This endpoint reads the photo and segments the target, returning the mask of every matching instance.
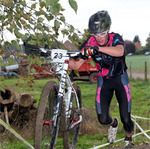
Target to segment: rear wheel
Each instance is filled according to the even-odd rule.
[[[72,128],[69,127],[74,123],[78,122],[79,118],[79,115],[81,115],[81,110],[80,112],[81,106],[81,92],[79,87],[78,86],[74,86],[75,89],[79,100],[80,109],[77,108],[77,104],[76,102],[75,95],[76,94],[72,93],[72,108],[69,110],[71,110],[71,114],[70,117],[67,118],[66,123],[66,129],[63,134],[64,148],[67,149],[75,149],[77,143],[78,135],[79,135],[80,123],[79,123]]]
[[[58,134],[59,127],[60,117],[58,118],[56,127],[53,126],[53,120],[54,110],[56,103],[56,101],[58,93],[58,85],[53,81],[49,81],[45,86],[43,89],[41,96],[40,101],[38,108],[36,121],[35,132],[35,148],[38,149],[53,149],[55,146]]]

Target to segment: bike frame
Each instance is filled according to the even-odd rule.
[[[75,95],[76,102],[78,110],[80,110],[79,100],[76,92],[74,88],[73,87],[72,83],[69,76],[67,72],[68,70],[69,60],[70,58],[78,55],[80,53],[78,52],[69,52],[65,50],[57,49],[53,49],[52,48],[51,53],[50,63],[56,63],[56,69],[55,73],[59,81],[59,85],[58,98],[57,96],[56,103],[57,103],[55,109],[56,109],[54,113],[53,122],[54,127],[56,126],[57,122],[57,117],[60,116],[62,104],[63,98],[64,98],[66,108],[66,118],[68,118],[72,112],[68,110],[72,107],[71,95],[72,91]],[[80,123],[81,123],[82,119],[82,115],[79,115],[79,120],[73,123],[72,124],[69,128],[73,128],[76,125]],[[67,86],[67,90],[65,90],[65,86]],[[52,68],[51,71],[52,73]]]

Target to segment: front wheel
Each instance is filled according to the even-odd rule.
[[[65,124],[67,129],[64,131],[63,136],[64,145],[64,149],[75,149],[77,142],[78,137],[80,128],[80,123],[78,123],[80,119],[81,113],[81,92],[79,86],[74,86],[76,92],[78,97],[79,107],[77,106],[76,97],[74,93],[73,92],[71,97],[72,103],[72,107],[70,108],[71,112],[71,113],[70,117],[67,118]],[[71,128],[70,127],[73,123],[75,126]]]
[[[37,112],[36,122],[35,131],[35,141],[34,139],[35,145],[35,149],[52,149],[55,147],[58,134],[59,127],[60,117],[58,117],[56,126],[54,128],[53,122],[54,108],[55,110],[56,101],[58,93],[58,86],[55,81],[50,81],[49,80],[43,89],[40,100]]]

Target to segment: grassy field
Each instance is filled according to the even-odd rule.
[[[131,91],[132,97],[132,113],[133,115],[137,115],[142,117],[146,117],[150,118],[150,80],[146,81],[138,80],[130,80]],[[84,107],[93,112],[89,113],[96,119],[95,102],[96,84],[91,84],[88,82],[86,82],[77,81],[73,83],[76,84],[80,86],[82,94],[82,107]],[[35,80],[35,81],[32,88],[25,88],[17,87],[14,85],[18,82],[17,81],[16,79],[7,79],[9,80],[5,80],[5,84],[12,87],[17,94],[17,95],[22,92],[28,93],[32,95],[37,101],[36,105],[37,107],[40,98],[40,94],[42,90],[43,87],[48,80],[49,79]],[[86,149],[91,147],[95,145],[99,145],[105,143],[107,143],[107,134],[91,134],[93,135],[87,134],[85,134],[80,136],[78,142],[77,149]],[[112,117],[119,117],[118,105],[116,100],[114,96],[111,104],[110,111]],[[11,143],[8,144],[7,149],[26,149],[25,145],[19,142],[15,142],[11,140]],[[150,121],[142,120],[137,120],[137,121],[145,131],[150,129]],[[138,144],[142,143],[143,144],[147,143],[149,141],[145,136],[141,135],[134,140],[135,143]],[[120,120],[119,131],[118,129],[117,139],[122,138],[125,136],[123,128],[121,121]],[[110,146],[118,146],[123,145],[123,141],[120,143],[118,143]],[[33,140],[29,140],[31,144],[33,144]],[[139,131],[137,128],[137,132]]]
[[[132,95],[132,113],[133,115],[137,115],[142,117],[146,117],[150,118],[150,80],[146,81],[138,80],[133,80],[130,80],[130,83]],[[82,94],[82,107],[87,109],[90,110],[90,116],[95,117],[93,118],[97,119],[95,107],[96,84],[91,84],[88,82],[86,82],[77,81],[73,83],[76,84],[80,86]],[[17,83],[17,79],[7,79],[3,82],[12,88],[13,88],[16,93],[17,97],[20,93],[28,93],[32,96],[37,100],[36,106],[37,106],[40,99],[40,95],[43,87],[46,83],[48,79],[35,80],[32,88],[28,87],[17,87],[15,84]],[[96,133],[94,134],[86,134],[79,136],[78,145],[77,144],[77,149],[85,149],[93,147],[94,145],[98,145],[102,144],[107,143],[107,133],[102,134],[98,134]],[[149,71],[150,69],[150,56],[140,55],[141,56],[135,55],[137,56],[127,56],[126,58],[126,62],[129,69],[130,66],[130,62],[132,62],[132,69],[143,70],[144,70],[144,64],[146,60],[147,62],[147,66]],[[14,139],[10,138],[8,143],[7,141],[7,149],[27,149],[27,148],[22,142],[14,140]],[[119,119],[119,113],[117,101],[116,100],[114,96],[111,104],[110,111],[112,117],[118,117]],[[142,134],[134,139],[135,144],[145,144],[150,141],[144,136]],[[150,128],[150,121],[144,120],[137,120],[138,124],[145,130],[149,130]],[[117,139],[124,138],[124,132],[123,127],[121,121],[120,122],[117,137]],[[122,146],[123,144],[123,140],[122,142],[112,145],[110,146]],[[32,145],[33,143],[33,139],[29,140],[28,140]],[[62,144],[61,140],[58,140],[58,143]],[[0,149],[5,148],[0,145]],[[59,149],[63,148],[60,144]],[[138,128],[136,132],[140,132]]]
[[[129,69],[130,67],[130,62],[132,62],[132,68],[135,69],[144,69],[145,65],[145,60],[147,63],[147,68],[150,69],[150,55],[146,56],[148,55],[136,55],[132,56],[126,56],[126,62]]]

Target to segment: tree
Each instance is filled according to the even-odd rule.
[[[45,0],[31,1],[28,4],[26,0],[4,0],[0,1],[0,32],[1,30],[0,47],[2,51],[2,45],[8,46],[9,45],[14,45],[18,50],[20,41],[24,41],[25,40],[30,36],[32,37],[32,42],[39,45],[44,46],[46,43],[50,46],[54,46],[53,43],[58,40],[58,37],[60,33],[64,35],[62,36],[67,36],[70,40],[76,44],[77,44],[78,38],[78,34],[81,34],[81,32],[77,30],[71,25],[67,24],[65,18],[63,14],[64,9],[59,2],[59,0]],[[5,41],[4,38],[4,31],[7,31],[6,30],[15,35],[16,39],[17,40]],[[76,13],[77,11],[77,4],[75,0],[68,0],[69,4],[73,8]]]
[[[141,50],[142,46],[141,48],[141,43],[138,35],[137,34],[134,38],[133,42],[135,46],[136,50],[137,52],[137,50]]]
[[[1,0],[0,3],[0,54],[3,54],[4,49],[7,47],[15,46],[16,49],[20,49],[20,42],[26,40],[30,37],[32,37],[32,41],[31,39],[32,44],[37,44],[40,46],[45,46],[45,44],[48,44],[50,48],[51,47],[57,47],[57,46],[59,42],[58,40],[59,34],[63,34],[63,36],[67,36],[71,41],[73,44],[78,45],[78,42],[80,39],[78,35],[82,33],[79,30],[75,29],[75,27],[67,23],[63,14],[64,8],[63,9],[59,1],[60,0],[36,0],[32,1],[20,0]],[[15,35],[16,39],[9,41],[5,40],[4,36],[5,32],[5,31],[9,32],[14,35]],[[75,0],[68,0],[68,2],[75,12],[77,12],[77,8],[78,8],[77,4]],[[21,80],[26,79],[25,83],[26,82],[33,82],[32,78],[27,78],[26,77],[19,79]],[[4,84],[3,86],[2,80],[5,78],[0,77],[0,88],[3,88]],[[28,58],[29,66],[33,63],[33,60]],[[37,62],[39,62],[39,59],[37,59]]]
[[[150,50],[150,34],[149,32],[149,36],[146,41],[146,48],[149,52]]]
[[[135,53],[135,49],[136,51],[135,46],[130,40],[129,42],[129,40],[125,40],[125,46],[126,54],[131,53]]]
[[[138,35],[136,35],[133,40],[133,43],[139,42],[137,43],[141,44],[141,43]]]

